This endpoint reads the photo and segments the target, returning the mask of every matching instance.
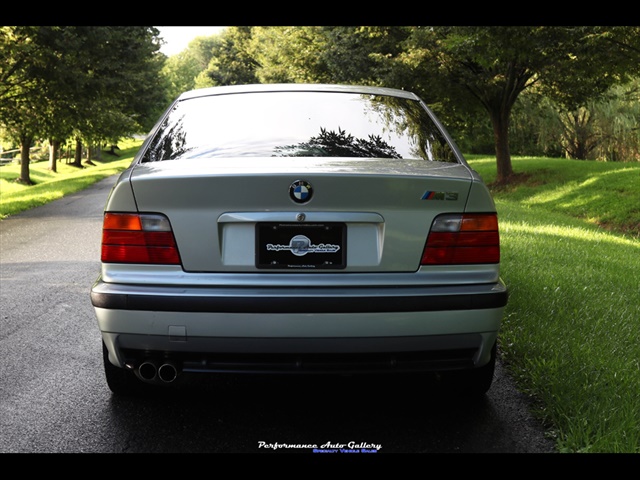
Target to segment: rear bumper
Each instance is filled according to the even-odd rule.
[[[501,281],[493,284],[437,287],[314,288],[184,288],[109,284],[98,280],[90,294],[110,360],[116,366],[134,366],[149,357],[168,357],[180,364],[183,371],[273,373],[444,370],[481,366],[489,361],[508,296],[506,287]]]
[[[115,310],[174,312],[286,314],[292,313],[303,314],[394,312],[424,312],[502,308],[506,305],[508,297],[507,289],[502,282],[492,284],[434,287],[423,287],[407,286],[403,287],[339,288],[326,287],[254,288],[237,287],[227,288],[191,288],[109,284],[99,281],[92,288],[91,300],[94,307]]]

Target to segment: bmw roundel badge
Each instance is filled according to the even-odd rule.
[[[297,203],[306,203],[311,199],[313,191],[311,184],[306,181],[302,180],[297,180],[290,185],[289,190],[289,194],[292,200]]]

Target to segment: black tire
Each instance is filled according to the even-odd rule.
[[[108,358],[108,351],[103,341],[103,356],[104,370],[108,387],[115,394],[123,396],[140,396],[148,393],[152,386],[137,378],[133,371],[127,370],[116,366],[111,363]]]
[[[447,393],[453,394],[457,397],[479,397],[485,395],[491,387],[494,376],[497,353],[497,343],[492,348],[490,361],[484,366],[477,368],[459,371],[444,372],[441,377],[442,383]]]

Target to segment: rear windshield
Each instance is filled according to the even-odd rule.
[[[352,157],[414,159],[444,162],[458,162],[445,138],[418,101],[397,97],[335,92],[260,92],[208,96],[184,100],[178,103],[165,119],[150,143],[142,159],[143,162],[184,159],[210,159],[236,157]]]

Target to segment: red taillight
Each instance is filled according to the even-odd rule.
[[[161,215],[153,214],[132,214],[106,213],[104,217],[102,241],[102,252],[101,261],[107,263],[130,263],[179,265],[181,262],[171,227],[167,218]]]
[[[436,217],[432,225],[422,257],[421,265],[475,264],[500,263],[500,252],[497,214],[491,213],[489,214],[449,214]]]

